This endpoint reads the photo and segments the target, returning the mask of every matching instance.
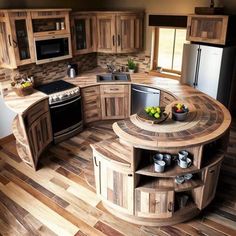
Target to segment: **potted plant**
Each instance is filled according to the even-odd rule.
[[[135,69],[136,69],[136,65],[133,59],[129,58],[128,61],[128,67],[129,73],[134,73]]]

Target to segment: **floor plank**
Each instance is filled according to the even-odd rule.
[[[86,129],[78,135],[66,141],[54,146],[49,152],[46,152],[40,162],[40,169],[36,172],[24,164],[19,158],[16,151],[14,141],[4,144],[0,149],[0,235],[66,235],[89,236],[109,235],[142,236],[152,236],[156,235],[165,236],[191,235],[195,236],[204,235],[215,236],[224,235],[231,236],[236,235],[236,184],[233,180],[236,176],[236,123],[234,120],[230,133],[230,141],[228,147],[228,151],[221,170],[216,198],[210,205],[201,215],[190,221],[172,226],[158,227],[149,227],[132,224],[122,220],[114,216],[105,209],[96,195],[93,186],[93,176],[92,153],[90,145],[95,142],[116,137],[112,130],[112,122],[104,123],[98,123]]]

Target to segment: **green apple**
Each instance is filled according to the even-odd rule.
[[[159,117],[160,119],[160,114],[159,113],[155,113],[154,116],[154,117],[158,119]]]

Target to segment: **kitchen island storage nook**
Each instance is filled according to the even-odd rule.
[[[229,128],[231,121],[230,113],[222,104],[199,91],[185,85],[180,85],[177,81],[159,78],[145,74],[135,74],[131,76],[131,82],[103,82],[97,83],[96,72],[82,75],[69,81],[81,89],[83,115],[85,124],[101,120],[117,119],[112,128],[118,137],[116,138],[92,144],[94,172],[97,193],[106,208],[113,214],[125,220],[142,225],[156,226],[176,224],[192,218],[210,203],[214,197],[221,165],[227,145]],[[24,97],[17,97],[12,91],[5,95],[5,101],[9,108],[18,113],[13,125],[13,132],[17,141],[17,148],[19,155],[26,164],[35,169],[37,168],[37,163],[43,151],[49,147],[52,142],[52,135],[48,100],[48,96],[35,90],[31,95]],[[170,110],[173,105],[180,102],[188,105],[189,113],[185,121],[178,122],[171,119],[171,115],[163,122],[159,124],[151,124],[142,120],[135,114],[130,116],[131,92],[130,86],[134,84],[151,87],[160,91],[160,106]],[[172,164],[165,168],[164,172],[155,172],[153,160],[153,156],[158,153],[168,153],[172,155]],[[187,168],[182,168],[173,160],[180,150],[188,151],[192,164]],[[44,124],[47,124],[48,133],[40,132],[40,130],[45,130]],[[180,178],[184,179],[184,183],[177,183]],[[116,109],[111,106],[114,102]],[[111,88],[116,89],[114,94]],[[38,108],[41,112],[36,112]]]

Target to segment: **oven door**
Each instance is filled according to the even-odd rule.
[[[69,36],[52,36],[48,37],[43,37],[37,38],[35,39],[36,59],[36,64],[39,64],[47,62],[59,60],[69,58],[71,58],[71,49],[70,40]]]
[[[81,96],[77,96],[79,97],[73,97],[75,98],[56,104],[50,105],[51,119],[52,123],[52,127],[54,135],[54,137],[69,133],[71,131],[82,127],[82,123],[81,100]]]

